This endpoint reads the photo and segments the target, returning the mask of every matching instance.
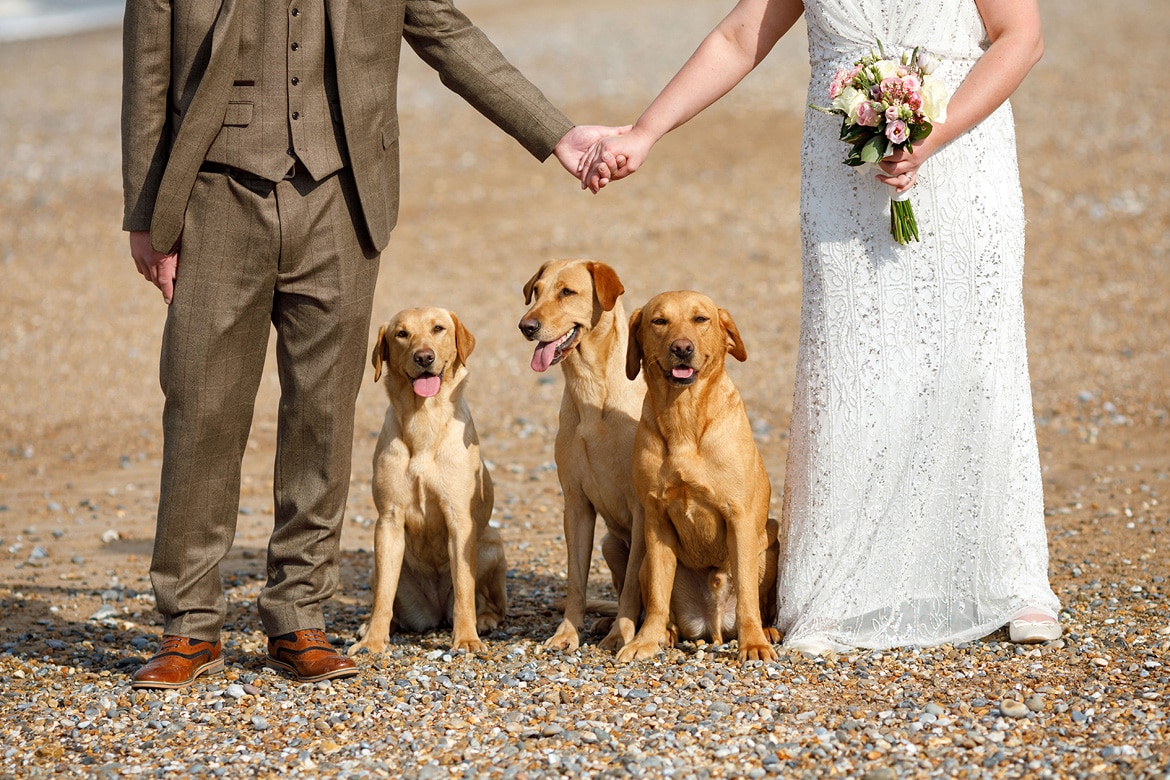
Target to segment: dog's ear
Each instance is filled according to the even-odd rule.
[[[626,360],[626,375],[632,381],[637,377],[641,369],[642,357],[642,350],[640,340],[640,334],[642,314],[642,309],[640,307],[630,316]]]
[[[741,336],[730,314],[725,309],[719,308],[719,318],[721,325],[726,331],[728,339],[728,353],[741,362],[746,361],[747,357],[747,353]]]
[[[378,334],[375,340],[371,361],[375,371],[374,381],[377,382],[380,380],[383,361],[389,361],[388,346],[385,340],[385,336],[388,326],[384,324],[379,329]]]
[[[526,283],[523,289],[525,298],[525,305],[531,304],[534,287],[535,283],[540,279],[551,261],[546,261],[530,279]]]
[[[457,361],[462,365],[466,365],[468,357],[474,349],[476,341],[474,337],[471,333],[453,313],[451,315],[455,328],[455,336]]]
[[[613,268],[604,263],[589,261],[586,266],[590,272],[593,280],[595,294],[599,303],[604,311],[611,311],[616,304],[618,297],[626,291]]]

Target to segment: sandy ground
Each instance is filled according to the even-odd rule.
[[[406,305],[435,304],[454,309],[478,338],[468,395],[496,481],[496,517],[508,548],[516,625],[534,641],[550,634],[557,617],[545,597],[558,594],[564,575],[559,493],[552,451],[562,380],[529,370],[530,347],[515,328],[524,307],[521,285],[545,258],[583,256],[611,263],[625,282],[628,311],[664,289],[701,289],[732,312],[751,356],[731,369],[757,428],[779,510],[799,319],[798,144],[806,70],[803,33],[796,30],[738,91],[661,143],[643,173],[594,197],[580,191],[552,160],[542,166],[449,93],[417,60],[408,56],[402,86],[403,218],[383,259],[372,327]],[[1170,229],[1170,156],[1157,120],[1170,12],[1161,3],[1123,0],[1103,11],[1089,0],[1042,0],[1048,53],[1014,99],[1029,227],[1025,289],[1034,400],[1045,480],[1053,585],[1063,602],[1069,641],[1092,637],[1121,671],[1111,685],[1153,686],[1163,719],[1170,688],[1138,671],[1167,653],[1169,567],[1161,541],[1170,530],[1165,491],[1170,490],[1170,307],[1167,303]],[[0,645],[19,658],[52,657],[44,641],[64,626],[83,626],[106,601],[121,614],[110,659],[134,655],[128,638],[158,633],[147,580],[161,451],[158,344],[166,310],[159,295],[135,273],[120,226],[119,129],[120,33],[111,31],[0,46],[0,605]],[[506,53],[578,122],[630,122],[726,8],[725,2],[470,0],[463,5]],[[373,515],[369,461],[386,402],[371,376],[359,398],[342,586],[331,611],[333,633],[350,639],[367,602]],[[225,576],[247,580],[260,575],[271,509],[271,470],[278,389],[271,359],[261,389],[247,457],[237,543],[224,567]],[[248,600],[235,600],[232,629],[253,638],[260,627]],[[606,575],[597,563],[591,581],[602,594]]]

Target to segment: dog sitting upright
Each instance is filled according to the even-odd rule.
[[[619,597],[617,616],[600,646],[615,651],[633,638],[642,607],[638,576],[642,555],[642,506],[633,488],[631,469],[633,444],[645,388],[641,380],[631,381],[624,372],[628,324],[619,297],[625,290],[614,269],[603,263],[577,259],[546,262],[524,286],[525,302],[532,305],[518,324],[523,336],[537,343],[530,366],[541,373],[557,363],[562,366],[565,382],[554,454],[564,499],[564,526],[568,557],[567,595],[563,620],[546,645],[568,651],[577,650],[586,606],[586,591],[597,515],[601,515],[608,528],[601,547]]]
[[[380,653],[395,627],[418,632],[452,625],[452,650],[478,651],[485,648],[478,634],[493,631],[506,615],[506,561],[501,537],[489,524],[493,506],[493,483],[482,461],[475,427],[463,394],[467,359],[476,344],[472,335],[452,313],[440,308],[405,309],[380,328],[372,355],[376,382],[386,368],[385,388],[390,402],[374,452],[372,492],[378,512],[375,534],[374,604],[371,618],[360,631],[361,640],[350,648],[351,656],[364,649]]]
[[[630,317],[627,371],[631,378],[644,371],[647,389],[634,449],[633,482],[644,506],[645,558],[640,578],[647,616],[634,639],[619,651],[618,660],[626,661],[654,656],[677,635],[687,638],[738,638],[739,660],[775,660],[772,644],[780,635],[771,625],[776,615],[776,582],[779,551],[778,524],[769,518],[770,483],[740,395],[724,368],[726,354],[745,361],[747,354],[733,319],[706,296],[692,292],[670,292],[657,295]]]

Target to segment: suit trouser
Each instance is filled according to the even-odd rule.
[[[338,582],[340,539],[350,476],[356,398],[364,371],[371,309],[379,261],[360,231],[360,209],[350,173],[346,169],[315,183],[305,172],[274,185],[252,177],[200,172],[186,212],[175,291],[163,335],[160,375],[165,398],[162,478],[151,577],[166,633],[213,641],[219,637],[226,610],[219,565],[232,546],[238,514],[241,468],[271,330],[275,328],[280,397],[274,475],[274,527],[268,545],[267,581],[257,604],[267,636],[324,626],[322,603],[332,596]]]

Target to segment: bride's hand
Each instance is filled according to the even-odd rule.
[[[924,148],[926,140],[918,144],[913,153],[909,153],[904,149],[897,149],[890,155],[881,160],[878,166],[885,175],[879,174],[875,177],[881,182],[895,188],[898,193],[903,193],[912,187],[917,179],[919,169],[931,152]]]
[[[634,173],[646,159],[654,142],[635,129],[625,134],[601,139],[590,148],[583,157],[579,169],[582,186],[596,193],[611,181],[615,181]]]

